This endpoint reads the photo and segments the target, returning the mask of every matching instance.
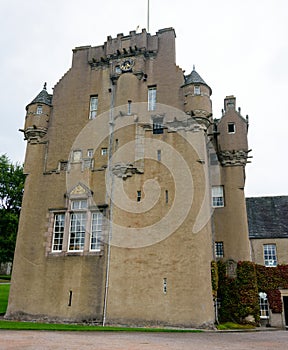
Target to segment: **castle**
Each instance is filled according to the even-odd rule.
[[[108,37],[104,45],[78,47],[74,49],[72,66],[54,87],[53,95],[49,94],[46,86],[26,108],[26,117],[23,131],[27,144],[24,172],[27,174],[15,255],[9,304],[6,316],[11,318],[60,320],[73,322],[90,321],[102,324],[163,325],[189,327],[209,327],[214,324],[215,314],[211,283],[210,262],[220,258],[236,261],[251,260],[244,189],[245,185],[245,167],[249,157],[247,138],[248,117],[243,118],[240,109],[236,109],[236,97],[230,96],[225,97],[222,115],[216,119],[212,117],[211,88],[194,69],[187,76],[175,61],[175,30],[167,27],[152,35],[143,30],[140,34],[132,30],[128,35],[118,34],[116,38]]]

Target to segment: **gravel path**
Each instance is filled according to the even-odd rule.
[[[254,350],[288,350],[288,331],[282,331],[239,332],[222,333],[216,332],[190,333],[160,333],[104,332],[69,332],[47,331],[16,331],[0,330],[0,349],[27,350],[49,349],[58,350],[71,350],[75,349],[80,350],[92,349],[111,350],[188,350]]]

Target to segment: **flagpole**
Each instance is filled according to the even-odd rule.
[[[147,0],[148,1],[147,6],[147,31],[149,34],[149,18],[150,6],[150,2],[151,1]]]

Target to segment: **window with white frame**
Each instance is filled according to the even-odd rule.
[[[260,318],[263,319],[268,319],[269,317],[269,306],[268,301],[267,294],[263,292],[259,292],[259,300],[260,314]]]
[[[88,254],[99,254],[103,248],[103,232],[105,213],[105,209],[100,210],[94,205],[91,197],[91,193],[88,192],[79,198],[79,192],[82,185],[77,185],[78,189],[74,188],[68,196],[67,210],[59,212],[52,210],[51,213],[51,225],[49,230],[51,233],[49,241],[49,249],[52,254],[59,253],[66,255],[79,253],[84,255]]]
[[[82,151],[80,150],[75,150],[74,152],[73,150],[72,158],[72,162],[80,162],[82,157]]]
[[[70,215],[70,223],[69,244],[69,251],[83,251],[84,247],[85,240],[86,224],[86,213],[79,213],[75,212]]]
[[[98,106],[98,97],[96,94],[95,96],[91,96],[90,99],[90,104],[89,119],[93,119],[97,116]]]
[[[215,257],[218,258],[223,258],[224,256],[224,246],[223,242],[218,241],[220,242],[215,242]]]
[[[106,148],[102,148],[101,150],[101,154],[102,156],[106,156],[108,153],[108,149]]]
[[[75,210],[80,209],[86,209],[87,207],[87,200],[85,199],[81,199],[77,200],[73,200],[71,203],[71,209]]]
[[[224,191],[223,186],[212,186],[212,207],[215,208],[220,207],[224,207]]]
[[[267,267],[273,267],[277,266],[277,260],[276,245],[274,244],[264,244],[263,246],[264,264]]]
[[[90,244],[90,250],[93,251],[100,251],[101,247],[102,226],[102,217],[103,217],[101,212],[96,212],[92,213],[91,227]]]
[[[53,236],[52,243],[52,251],[55,252],[61,252],[63,247],[63,241],[65,222],[65,214],[63,213],[56,213],[54,216]]]
[[[87,156],[88,158],[92,158],[94,153],[94,150],[92,149],[88,149],[87,152]]]
[[[37,107],[36,114],[39,115],[43,113],[43,109],[42,105],[38,105]]]
[[[194,87],[194,95],[200,95],[201,93],[200,87],[201,86],[197,85],[195,86]]]
[[[156,110],[156,97],[157,91],[156,86],[153,86],[148,88],[148,111],[152,111]]]

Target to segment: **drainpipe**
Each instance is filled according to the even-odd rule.
[[[107,257],[106,274],[105,289],[104,300],[103,317],[103,321],[102,325],[105,326],[107,313],[107,304],[108,300],[109,280],[110,268],[111,246],[112,233],[113,213],[113,201],[114,177],[112,171],[112,161],[111,161],[113,154],[114,129],[114,114],[115,92],[115,86],[112,81],[110,90],[111,96],[110,101],[109,124],[109,137],[108,160],[108,177],[110,184],[110,199],[109,222],[108,238],[107,243],[108,244],[107,251]],[[106,192],[106,198],[108,197]]]

